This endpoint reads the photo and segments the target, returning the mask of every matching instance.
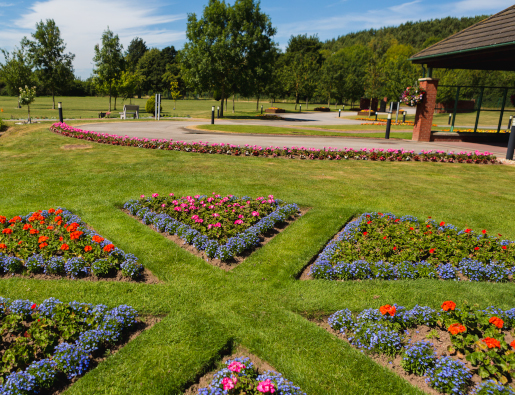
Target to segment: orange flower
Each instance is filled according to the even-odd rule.
[[[64,240],[62,236],[60,236],[59,239],[59,241],[63,241]]]
[[[5,224],[7,219],[5,216],[0,216],[0,223]]]
[[[484,339],[481,340],[489,347],[487,348],[499,348],[501,347],[500,342],[496,339],[488,337]]]
[[[66,244],[62,244],[60,248],[60,249],[64,251],[69,250],[69,246]]]
[[[34,235],[35,234],[39,233],[40,232],[36,229],[32,228],[31,230],[30,228],[30,234]]]
[[[29,224],[28,224],[24,224],[23,229],[24,230],[28,230],[33,226]]]
[[[113,250],[116,247],[112,244],[109,244],[107,245],[102,249],[106,252],[109,252]]]
[[[73,240],[79,239],[80,237],[83,233],[82,231],[75,231],[70,234],[70,239]]]
[[[22,220],[20,216],[16,216],[9,220],[9,224],[10,223],[13,224],[11,223],[21,222],[21,220]]]
[[[18,245],[21,245],[23,242],[21,239],[18,243]]]
[[[3,234],[10,234],[12,233],[12,229],[8,228],[4,229],[2,231]]]
[[[97,235],[96,235],[92,237],[92,240],[95,242],[100,243],[105,240],[104,239],[104,238],[101,237]]]
[[[46,236],[40,236],[38,239],[38,243],[42,243],[47,241],[50,238]]]
[[[71,224],[66,227],[68,228],[66,228],[68,232],[75,232],[79,226],[79,224],[74,222],[74,223]]]
[[[448,310],[454,311],[456,306],[456,304],[454,302],[450,301],[446,301],[442,304],[441,308],[445,311],[450,311]]]
[[[47,230],[52,230],[55,228],[53,226],[49,226],[48,225]]]
[[[92,247],[89,245],[88,245],[84,247],[85,252],[88,252],[92,250]]]
[[[60,209],[59,209],[54,213],[57,214],[61,214],[63,211]]]
[[[51,208],[47,211],[51,214],[55,213],[55,209]]]
[[[384,315],[388,314],[393,317],[395,315],[396,311],[396,308],[397,307],[386,304],[388,305],[381,306],[379,310],[380,310],[381,314]]]
[[[47,245],[48,247],[48,243],[41,243],[39,246],[40,249],[42,249],[46,247]]]
[[[511,347],[515,349],[515,340],[513,340],[510,344]]]
[[[504,321],[501,319],[497,317],[493,317],[489,319],[489,323],[493,324],[493,325],[499,329],[501,329],[503,327]]]
[[[60,216],[56,216],[54,219],[54,222],[59,222],[62,218]]]
[[[448,330],[452,335],[456,335],[460,333],[462,333],[466,331],[466,327],[459,323],[454,323],[449,326]]]
[[[5,249],[6,247],[6,245],[2,243],[1,245],[0,243],[0,249]]]

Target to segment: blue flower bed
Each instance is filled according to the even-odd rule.
[[[27,300],[11,300],[0,297],[0,324],[11,328],[11,334],[18,340],[4,343],[5,351],[1,366],[4,373],[0,375],[0,393],[4,395],[20,395],[37,394],[46,389],[52,388],[58,377],[72,379],[85,373],[90,367],[92,354],[119,341],[123,333],[135,325],[137,321],[138,313],[131,306],[123,305],[110,309],[104,305],[94,305],[87,303],[72,302],[65,304],[54,298],[47,299],[39,305]],[[34,355],[43,356],[43,359],[36,360]]]
[[[464,395],[470,392],[474,394],[515,394],[514,390],[508,385],[501,385],[501,378],[505,384],[511,380],[511,373],[502,369],[501,366],[510,366],[513,360],[512,356],[515,351],[515,340],[509,344],[500,330],[502,328],[506,333],[515,327],[515,307],[505,311],[492,306],[482,310],[472,310],[467,304],[459,309],[453,301],[447,301],[442,304],[442,310],[436,310],[430,307],[417,305],[411,309],[396,305],[385,305],[378,309],[366,309],[355,315],[348,309],[337,311],[327,319],[331,328],[345,335],[350,344],[361,350],[391,357],[401,356],[400,365],[407,373],[425,377],[429,386],[442,393]],[[471,389],[473,372],[461,361],[448,356],[437,355],[433,343],[425,340],[413,342],[408,328],[418,333],[421,325],[450,332],[451,341],[448,346],[463,355],[473,366],[478,368],[476,374],[484,380]],[[489,371],[481,374],[485,358]],[[499,344],[493,347],[484,345],[495,341]],[[493,370],[490,361],[495,361]],[[488,378],[497,378],[496,382]],[[489,338],[493,335],[496,339]],[[477,345],[483,344],[484,348]]]
[[[515,242],[488,235],[487,230],[477,233],[470,229],[459,230],[453,225],[429,219],[423,223],[411,216],[397,217],[390,213],[373,213],[363,214],[355,220],[347,224],[344,228],[324,249],[313,264],[309,273],[313,278],[332,280],[362,280],[373,279],[394,280],[423,278],[453,280],[457,281],[464,277],[471,281],[480,281],[503,282],[509,281],[515,273]]]
[[[251,226],[232,237],[228,238],[225,243],[219,243],[216,239],[211,239],[188,224],[179,221],[173,218],[169,214],[163,213],[158,213],[143,205],[140,200],[130,200],[123,205],[125,209],[148,225],[152,225],[159,231],[180,237],[186,243],[192,245],[199,251],[204,251],[209,258],[214,258],[226,261],[260,244],[260,236],[273,229],[277,225],[285,221],[290,217],[296,214],[300,210],[296,204],[284,204],[279,200],[274,200],[270,203],[275,206],[275,210],[258,221]],[[232,196],[227,198],[226,203],[251,200],[250,196],[239,198]],[[201,202],[209,197],[204,195],[195,197],[195,201]],[[148,197],[146,201],[151,202],[153,198]]]
[[[215,373],[212,381],[208,387],[199,389],[198,394],[203,395],[254,394],[259,394],[292,395],[306,395],[300,388],[284,378],[281,374],[274,371],[267,371],[259,375],[250,359],[245,357],[238,357],[225,362],[226,366],[221,370]]]
[[[127,253],[116,247],[109,241],[88,228],[81,218],[66,209],[58,207],[57,209],[41,210],[21,216],[16,216],[10,219],[0,215],[0,272],[10,275],[19,274],[42,274],[62,276],[67,276],[73,279],[89,275],[94,275],[100,277],[106,277],[120,270],[124,276],[136,279],[141,275],[143,268],[134,255]]]

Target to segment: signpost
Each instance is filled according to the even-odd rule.
[[[155,118],[158,122],[160,120],[160,116],[161,100],[161,94],[156,94],[155,97]]]

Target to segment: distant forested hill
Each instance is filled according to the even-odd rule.
[[[338,38],[329,40],[324,43],[324,48],[333,52],[345,47],[349,47],[356,44],[366,45],[374,38],[380,38],[384,36],[391,36],[397,40],[399,44],[410,45],[416,50],[420,50],[464,29],[488,17],[490,15],[480,15],[482,16],[456,18],[450,17],[426,21],[408,22],[395,27],[385,27],[378,29],[365,30],[340,36]]]

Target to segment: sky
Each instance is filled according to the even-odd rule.
[[[193,13],[200,17],[209,0],[168,1],[158,0],[137,1],[133,0],[0,0],[0,48],[10,51],[19,44],[21,39],[34,33],[37,22],[54,19],[67,46],[66,50],[75,54],[74,67],[76,75],[85,79],[91,75],[93,67],[94,45],[101,42],[102,33],[109,27],[118,36],[125,50],[134,37],[141,37],[149,47],[163,48],[171,45],[180,50],[186,41],[185,33],[188,14]],[[386,1],[370,0],[366,1],[346,0],[261,0],[261,8],[270,18],[277,31],[274,41],[284,50],[291,35],[305,34],[312,35],[317,34],[322,41],[365,29],[395,26],[410,21],[427,20],[449,16],[458,17],[496,13],[514,4],[507,0],[430,0],[394,0]]]

